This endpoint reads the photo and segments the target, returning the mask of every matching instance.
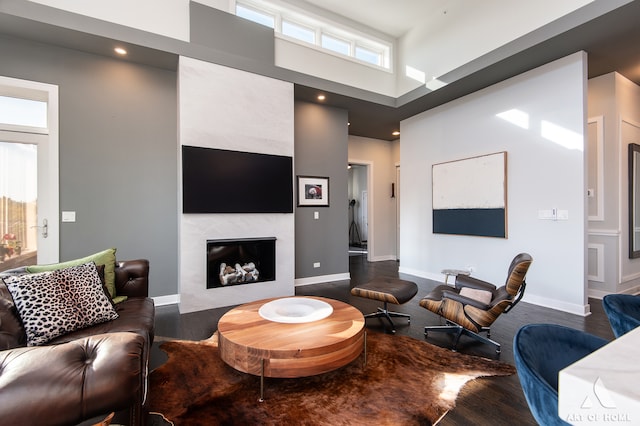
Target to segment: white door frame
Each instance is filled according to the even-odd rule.
[[[47,129],[2,125],[0,129],[0,139],[10,142],[25,143],[38,143],[38,202],[37,223],[30,226],[41,226],[47,220],[47,235],[45,239],[42,232],[38,233],[38,264],[54,263],[59,261],[59,107],[58,86],[49,84],[0,76],[0,95],[47,102]]]
[[[395,185],[395,193],[394,193],[396,205],[396,255],[396,260],[400,260],[400,225],[401,227],[400,218],[400,164],[396,162],[395,169],[396,174]]]
[[[366,190],[362,190],[360,194],[361,206],[362,211],[361,216],[361,241],[368,241],[368,233],[369,235],[368,226],[368,189]]]

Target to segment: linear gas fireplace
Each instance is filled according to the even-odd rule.
[[[207,240],[207,288],[215,288],[260,282],[272,281],[276,280],[275,273],[276,266],[275,251],[276,237],[267,238],[253,238],[232,240],[228,239],[222,240]]]

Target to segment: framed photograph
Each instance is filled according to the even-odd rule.
[[[297,176],[298,205],[299,207],[312,206],[329,206],[329,177],[324,177]]]

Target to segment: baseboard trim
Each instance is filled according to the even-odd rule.
[[[179,304],[180,302],[180,295],[178,294],[172,294],[174,295],[169,295],[153,297],[154,305],[157,306],[163,306],[168,305]]]
[[[439,282],[444,283],[444,275],[440,273],[431,273],[426,271],[409,268],[404,267],[400,266],[399,268],[399,272],[402,273]]]
[[[587,316],[591,314],[589,303],[583,306],[562,302],[525,293],[523,300],[525,302],[540,306],[558,310],[581,316]],[[400,266],[399,272],[444,283],[443,275],[439,273],[432,273],[424,271]]]
[[[393,261],[397,260],[396,256],[394,255],[385,255],[383,256],[378,256],[372,257],[371,256],[370,261],[374,262],[383,261]]]
[[[528,303],[569,313],[585,317],[590,315],[591,313],[589,304],[583,305],[578,305],[559,301],[534,295],[527,295],[526,292],[522,301]]]
[[[335,274],[318,276],[302,278],[298,278],[294,280],[294,284],[296,287],[327,282],[347,280],[350,280],[350,273],[344,273],[340,274]]]
[[[602,300],[606,295],[611,294],[623,294],[638,295],[640,292],[640,287],[636,286],[636,287],[631,288],[618,293],[613,292],[594,289],[588,289],[588,297],[597,299]]]

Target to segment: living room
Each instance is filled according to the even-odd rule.
[[[178,41],[35,4],[25,9],[24,2],[6,2],[6,32],[14,31],[31,15],[33,27],[29,38],[4,37],[3,52],[2,75],[34,81],[56,82],[65,88],[60,97],[60,210],[78,211],[78,222],[60,225],[60,259],[74,258],[116,245],[124,258],[148,257],[153,263],[151,295],[160,303],[178,303],[184,273],[193,273],[181,252],[184,244],[180,222],[180,166],[176,147],[180,144],[206,144],[239,136],[250,117],[260,117],[272,104],[261,105],[255,97],[233,100],[247,116],[231,117],[225,103],[205,102],[212,115],[217,116],[215,129],[206,124],[206,141],[175,141],[179,131],[184,131],[174,117],[184,120],[178,86],[181,74],[176,54],[162,51],[149,59],[151,67],[84,52],[80,29],[92,26],[101,32],[120,31],[123,37],[153,46],[161,44],[222,63],[230,61],[209,29],[199,36],[216,48]],[[584,211],[581,155],[562,150],[536,143],[535,157],[544,158],[545,167],[520,173],[523,164],[530,164],[530,153],[520,152],[522,135],[515,127],[499,124],[483,130],[492,136],[479,147],[469,135],[446,134],[446,144],[434,141],[424,147],[449,147],[424,164],[414,152],[424,139],[412,130],[422,117],[439,113],[437,109],[405,121],[402,142],[392,140],[387,164],[375,165],[376,180],[371,199],[374,220],[370,251],[374,259],[387,259],[397,255],[392,220],[396,205],[388,194],[395,167],[402,157],[404,178],[400,191],[400,221],[405,223],[400,232],[401,270],[432,279],[445,267],[472,267],[495,280],[503,271],[492,267],[497,253],[506,262],[519,247],[537,248],[544,266],[533,272],[537,285],[528,295],[529,301],[583,315],[588,313],[587,299],[584,221],[578,212]],[[509,237],[501,241],[469,238],[442,238],[429,232],[430,211],[417,200],[429,200],[429,176],[420,177],[427,165],[505,150],[509,152]],[[347,200],[347,164],[353,149],[364,141],[347,133],[348,112],[292,100],[286,107],[290,128],[284,138],[295,138],[295,175],[330,176],[332,200]],[[348,277],[348,244],[346,207],[334,202],[319,211],[319,220],[313,219],[309,208],[296,208],[295,238],[284,255],[296,259],[281,276],[289,282],[287,292],[292,292],[291,277],[302,284]],[[581,86],[561,96],[558,90],[549,90],[539,108],[558,111],[557,102],[566,102],[566,110],[574,112],[573,123],[556,123],[579,133],[585,113],[573,107],[585,104]],[[547,74],[545,68],[502,84],[449,104],[448,109],[492,102],[493,92],[503,93],[514,84],[522,84],[523,90],[539,93],[547,87],[527,89],[527,80]],[[265,29],[232,21],[225,28],[243,32],[250,42],[233,47],[240,57],[256,52],[258,62],[274,54],[265,53]],[[549,74],[549,83],[564,91],[583,78],[579,64],[586,59],[576,56],[564,61],[576,61],[574,74],[559,77]],[[37,37],[54,37],[47,31],[62,32],[58,37],[77,36],[77,50],[30,41]],[[222,19],[219,11],[194,3],[192,32],[202,31],[202,18]],[[569,220],[564,223],[538,220],[538,211],[555,208],[569,211]],[[312,110],[321,111],[333,125],[309,123]],[[508,110],[519,104],[507,94],[502,101]],[[44,29],[40,23],[53,19],[58,26]],[[636,284],[631,281],[617,291],[630,291]],[[241,77],[245,72],[228,68],[225,72]],[[450,123],[443,132],[464,127]],[[551,168],[548,159],[557,159],[557,171]],[[255,77],[257,86],[272,80]],[[519,181],[527,184],[528,191],[518,190]],[[457,147],[456,139],[473,144]],[[495,245],[494,250],[485,250],[485,244]],[[313,144],[322,139],[322,150]],[[326,132],[314,134],[306,128]],[[220,94],[230,97],[232,90]],[[257,127],[258,133],[270,129]],[[546,65],[549,70],[561,65]]]
[[[121,25],[30,2],[7,1],[0,8],[5,29],[0,36],[0,75],[60,86],[60,210],[77,212],[77,222],[60,224],[60,260],[72,259],[110,247],[118,247],[118,259],[150,259],[150,294],[158,306],[179,304],[183,313],[238,304],[252,298],[293,294],[297,286],[349,279],[346,164],[352,159],[372,161],[375,176],[371,199],[374,220],[369,248],[374,260],[398,257],[395,245],[395,202],[389,195],[397,164],[401,162],[403,178],[400,188],[400,272],[427,279],[441,280],[440,269],[470,267],[489,281],[504,281],[504,267],[517,251],[530,251],[535,260],[525,301],[582,316],[589,315],[589,267],[585,188],[585,150],[563,147],[540,135],[496,118],[496,114],[523,106],[531,118],[531,129],[546,121],[584,137],[588,109],[586,69],[587,58],[580,51],[401,121],[401,140],[383,141],[348,134],[349,111],[296,99],[294,83],[287,79],[289,72],[273,66],[273,41],[266,41],[264,29],[252,27],[245,43],[224,49],[215,25],[198,34],[207,40],[189,43]],[[330,177],[331,205],[322,208],[294,207],[294,214],[256,217],[194,216],[181,214],[180,145],[211,146],[244,150],[252,145],[294,157],[295,175]],[[508,239],[494,239],[439,235],[431,233],[431,165],[501,151],[508,152]],[[201,282],[205,274],[203,241],[210,239],[258,236],[275,236],[281,244],[277,257],[283,262],[276,283],[265,293],[230,290],[214,297]],[[163,47],[145,63],[117,59],[85,47],[88,38],[97,38],[98,44],[124,39],[143,53]],[[197,24],[210,17],[234,32],[247,28],[230,17],[222,20],[220,11],[202,5],[185,3],[182,17]],[[631,263],[612,291],[632,292],[638,287],[637,264]],[[364,144],[388,145],[387,159],[364,158]],[[539,210],[568,210],[569,221],[539,220]],[[265,58],[272,61],[267,76],[246,71],[262,68]],[[616,270],[623,255],[606,263]]]

